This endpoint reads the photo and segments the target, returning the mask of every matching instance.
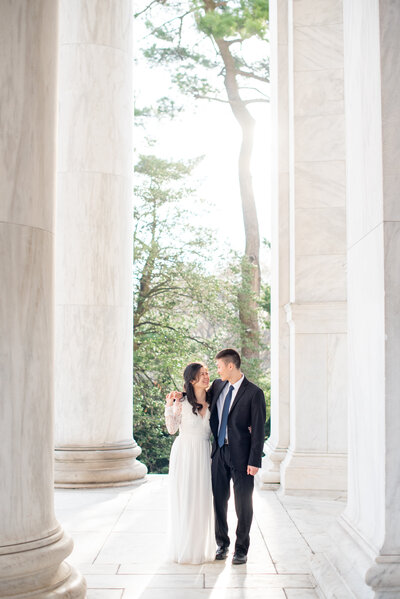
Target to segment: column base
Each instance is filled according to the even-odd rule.
[[[262,460],[262,466],[256,476],[257,481],[260,489],[265,490],[274,490],[279,488],[280,482],[280,466],[285,457],[287,452],[287,448],[279,448],[272,445],[268,439],[264,446],[264,450],[265,456]]]
[[[133,441],[129,443],[124,443],[107,446],[93,447],[60,447],[55,449],[55,488],[81,488],[123,486],[130,485],[133,481],[143,478],[147,473],[147,467],[135,458],[141,453],[141,448]]]
[[[300,492],[326,492],[330,497],[332,492],[346,494],[347,484],[347,454],[338,454],[295,452],[288,448],[287,454],[281,465],[281,489],[284,494]]]
[[[311,569],[318,586],[326,599],[333,599],[337,597],[345,599],[398,599],[400,595],[400,555],[377,555],[371,547],[346,520],[345,516],[340,516],[327,533],[330,538],[329,549],[315,555],[311,561]]]
[[[72,552],[73,541],[64,533],[60,526],[47,537],[24,543],[0,547],[0,586],[2,599],[86,599],[86,582],[82,575],[74,568],[63,560]]]

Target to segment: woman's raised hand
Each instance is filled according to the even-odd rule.
[[[179,400],[183,397],[183,394],[182,393],[177,391],[173,391],[166,396],[166,405],[168,406],[172,406],[174,402],[174,401]]]

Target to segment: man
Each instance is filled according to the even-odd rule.
[[[264,425],[266,417],[265,398],[262,390],[246,378],[240,370],[241,360],[238,352],[233,349],[224,349],[217,354],[216,359],[217,367],[220,378],[215,380],[210,388],[211,402],[210,426],[214,437],[212,452],[212,485],[214,500],[217,548],[216,559],[221,561],[227,557],[230,541],[228,534],[227,513],[231,478],[233,484],[237,522],[235,550],[232,564],[246,564],[250,538],[249,534],[253,515],[252,497],[254,486],[254,476],[260,468],[264,441]]]

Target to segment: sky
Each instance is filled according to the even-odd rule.
[[[240,130],[228,104],[198,100],[195,107],[189,101],[188,109],[172,120],[166,119],[156,123],[146,132],[158,140],[151,151],[161,157],[176,159],[186,159],[204,155],[204,159],[195,170],[194,174],[199,183],[197,196],[205,199],[212,207],[209,213],[203,209],[198,218],[198,224],[213,228],[221,243],[242,253],[245,243],[237,167],[240,144]],[[256,119],[255,140],[252,164],[252,172],[261,238],[270,239],[270,196],[269,139],[270,105],[266,103],[251,105],[251,112]],[[138,58],[134,71],[136,105],[140,107],[149,105],[162,96],[173,97],[169,74],[165,68],[150,69],[145,60],[141,60],[137,40],[135,53]],[[268,276],[268,252],[262,250],[260,256],[264,273]],[[134,146],[138,153],[143,152],[143,133],[138,133]],[[135,40],[140,39],[141,30]]]

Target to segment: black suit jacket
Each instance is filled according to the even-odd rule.
[[[227,426],[231,461],[234,468],[240,470],[247,470],[247,465],[261,467],[261,462],[265,435],[264,428],[266,417],[266,410],[264,394],[261,389],[244,377],[231,407],[228,418]],[[217,443],[219,422],[217,406],[217,400],[223,388],[229,382],[216,379],[210,389],[211,404],[210,425],[214,438],[212,453],[212,458],[217,450]]]

